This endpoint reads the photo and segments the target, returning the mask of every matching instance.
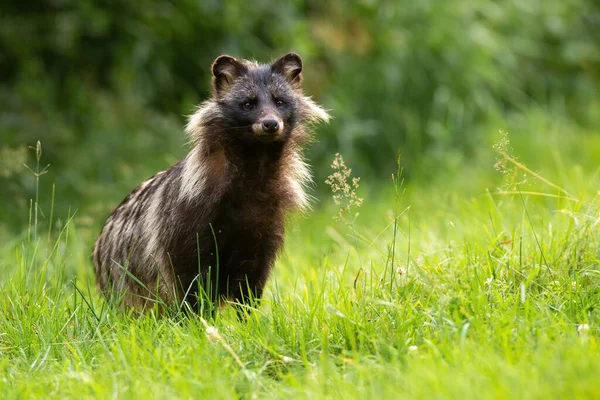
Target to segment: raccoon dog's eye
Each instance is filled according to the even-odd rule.
[[[285,106],[285,102],[283,100],[279,99],[275,101],[276,107],[280,108]]]
[[[243,109],[247,110],[248,111],[253,109],[254,108],[254,104],[251,102],[246,102],[242,104]]]

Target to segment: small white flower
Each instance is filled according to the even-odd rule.
[[[283,356],[283,358],[282,359],[284,363],[290,363],[294,360],[293,359],[287,356]]]
[[[418,346],[414,345],[412,345],[408,347],[408,352],[409,354],[413,354],[417,352],[418,352]]]
[[[486,286],[490,286],[492,283],[494,279],[493,276],[491,276],[485,280],[485,284]]]
[[[577,329],[578,334],[581,335],[587,335],[587,332],[588,334],[590,328],[588,324],[580,324]]]
[[[206,329],[207,336],[208,335],[217,335],[218,333],[218,331],[216,327],[212,326],[208,326]]]
[[[209,340],[212,342],[219,339],[219,335],[220,336],[216,327],[212,326],[207,326],[205,330],[205,332]]]

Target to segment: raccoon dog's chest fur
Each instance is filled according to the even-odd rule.
[[[213,96],[192,115],[186,129],[193,143],[192,150],[184,160],[147,180],[128,195],[109,217],[95,245],[93,259],[99,287],[106,295],[120,300],[120,304],[143,311],[156,303],[166,305],[181,304],[185,301],[197,308],[199,292],[204,292],[212,302],[225,297],[241,303],[260,298],[277,254],[283,243],[285,218],[288,211],[307,207],[304,186],[311,177],[302,158],[302,149],[309,139],[307,128],[314,122],[328,119],[327,113],[301,92],[302,62],[298,54],[288,53],[267,66],[222,55],[213,62]]]

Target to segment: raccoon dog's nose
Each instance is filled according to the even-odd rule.
[[[262,122],[262,130],[266,133],[274,133],[278,131],[279,129],[279,125],[277,121],[273,119],[267,119]]]

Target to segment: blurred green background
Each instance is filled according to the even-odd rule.
[[[420,1],[218,1],[102,1],[80,0],[29,1],[3,0],[0,11],[0,224],[11,229],[22,229],[29,214],[29,199],[35,196],[35,180],[24,164],[35,169],[35,152],[28,148],[41,140],[43,151],[41,165],[51,164],[40,185],[42,210],[50,209],[52,185],[56,185],[55,213],[63,216],[77,208],[79,215],[102,218],[141,180],[179,160],[187,151],[182,128],[193,107],[209,95],[211,60],[223,53],[266,62],[287,51],[298,51],[305,60],[305,91],[328,109],[334,117],[330,125],[318,127],[318,141],[310,147],[308,155],[316,173],[317,191],[321,190],[334,152],[341,152],[357,174],[373,183],[386,179],[395,171],[396,151],[401,150],[406,177],[425,179],[476,159],[481,149],[488,149],[501,129],[512,130],[522,115],[542,113],[546,129],[556,121],[568,121],[587,131],[600,125],[600,4],[597,0],[495,1],[490,0]]]

